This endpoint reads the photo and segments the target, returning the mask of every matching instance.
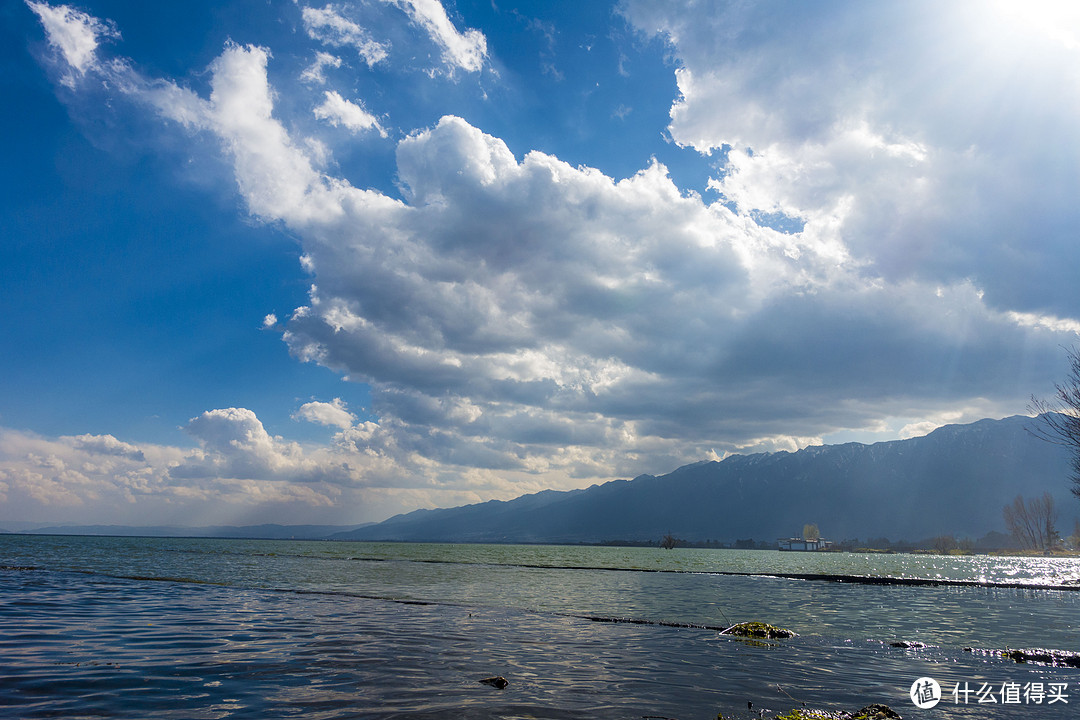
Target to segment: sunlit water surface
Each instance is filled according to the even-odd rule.
[[[0,536],[0,717],[317,718],[686,718],[758,717],[757,710],[782,711],[801,706],[854,710],[873,701],[889,704],[906,717],[932,716],[1030,718],[1074,717],[1080,702],[1080,670],[1013,662],[978,650],[1041,647],[1080,652],[1080,563],[1070,559],[790,553],[759,551],[548,546],[452,545],[35,536]],[[761,643],[721,636],[716,629],[744,620],[762,620],[797,631],[797,638]],[[1067,696],[1056,701],[1000,703],[1003,683],[1065,683]],[[907,696],[913,680],[934,676],[947,694],[939,708],[920,711]],[[963,682],[998,689],[998,703],[955,703],[949,692]],[[934,585],[866,584],[866,578],[936,581]],[[507,677],[510,686],[500,690],[478,682],[491,674]],[[900,640],[929,645],[915,650],[890,646]]]

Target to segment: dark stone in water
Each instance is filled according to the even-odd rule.
[[[1041,649],[1007,650],[1002,654],[1020,663],[1032,662],[1059,667],[1080,667],[1080,654],[1066,651]]]
[[[965,647],[963,651],[983,655],[1009,658],[1018,663],[1033,663],[1059,667],[1069,667],[1080,668],[1080,653],[1068,651],[1036,648],[1032,649],[1014,649],[1000,650]]]
[[[509,683],[503,676],[494,676],[482,679],[478,682],[485,684],[501,689],[507,687]]]

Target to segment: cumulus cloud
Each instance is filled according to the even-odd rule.
[[[329,4],[322,9],[302,7],[302,16],[305,29],[310,37],[332,47],[351,47],[370,68],[386,59],[389,49],[388,45],[374,40],[367,30],[341,14],[341,9]],[[320,56],[318,68],[312,78],[322,78],[321,69],[327,65],[337,66],[329,56]]]
[[[472,73],[482,69],[487,53],[486,37],[479,31],[471,28],[461,33],[451,22],[442,4],[437,0],[383,0],[397,5],[405,11],[414,23],[421,27],[442,50],[444,62]]]
[[[398,420],[397,443],[427,458],[505,471],[589,473],[638,470],[644,462],[667,463],[718,439],[737,449],[750,437],[767,447],[790,447],[790,434],[775,432],[781,424],[827,430],[870,422],[889,406],[895,413],[926,412],[979,389],[990,375],[1012,377],[1021,385],[1034,375],[1025,349],[1052,341],[1053,333],[1033,337],[1010,318],[983,305],[979,289],[964,283],[944,288],[916,283],[890,285],[868,277],[826,233],[791,236],[761,227],[726,208],[680,193],[659,164],[621,182],[536,152],[518,162],[502,142],[450,116],[399,144],[398,167],[410,204],[349,204],[355,219],[341,226],[341,241],[307,244],[306,266],[318,278],[309,305],[293,313],[285,337],[295,353],[375,385],[376,411],[384,421]]]
[[[111,435],[94,435],[84,434],[73,438],[75,447],[88,452],[109,455],[113,455],[139,461],[146,460],[143,452],[136,446],[119,440]]]
[[[192,420],[188,430],[201,441],[196,449],[147,444],[133,445],[108,435],[47,437],[0,427],[0,491],[10,518],[43,522],[154,524],[243,524],[255,517],[258,521],[355,523],[358,518],[376,519],[401,506],[400,493],[409,498],[413,490],[359,487],[342,470],[351,460],[358,468],[379,460],[343,446],[302,448],[270,436],[252,412],[236,408],[210,411]],[[450,503],[468,501],[476,496],[448,493],[446,498]]]
[[[101,69],[102,74],[126,96],[150,105],[162,116],[195,131],[209,131],[215,135],[232,158],[238,187],[253,214],[266,217],[289,217],[291,221],[303,223],[305,216],[327,219],[341,214],[340,206],[333,200],[335,181],[316,170],[309,152],[316,153],[308,142],[294,142],[280,122],[273,117],[273,96],[266,74],[269,53],[265,48],[229,43],[211,66],[212,78],[210,97],[206,99],[170,81],[144,78],[123,62]],[[319,203],[320,196],[329,202]]]
[[[1063,290],[1067,272],[1080,258],[1071,230],[1080,219],[1080,210],[1059,189],[1076,187],[1080,176],[1077,162],[1059,162],[1063,152],[1073,158],[1080,143],[1080,129],[1074,120],[1080,107],[1076,46],[1052,42],[1039,23],[1017,23],[1003,3],[956,2],[945,6],[931,3],[733,4],[651,3],[629,0],[622,9],[640,31],[667,39],[679,61],[676,77],[681,95],[672,104],[669,131],[676,143],[725,159],[713,185],[741,214],[778,213],[803,220],[812,232],[825,227],[855,256],[891,282],[914,278],[950,283],[970,278],[984,290],[987,302],[997,308],[1068,315],[1077,311]],[[1047,282],[1030,282],[1033,273],[1043,273]]]
[[[387,132],[378,122],[376,118],[365,110],[362,106],[345,99],[335,91],[326,91],[324,102],[313,110],[316,117],[327,121],[335,127],[342,126],[354,133],[375,129],[383,138],[387,137]]]
[[[370,421],[346,427],[330,445],[299,445],[271,435],[253,412],[243,407],[211,410],[191,419],[186,430],[199,443],[196,448],[125,442],[107,434],[51,437],[0,427],[0,493],[10,518],[44,522],[151,524],[246,524],[250,522],[349,523],[380,519],[405,507],[455,505],[497,497],[510,498],[517,494],[514,484],[474,472],[468,483],[440,484],[434,481],[433,464],[420,461],[408,466],[419,474],[408,474],[384,453],[394,442],[381,426]],[[331,408],[349,414],[338,400],[306,408],[324,419],[332,418]]]
[[[352,427],[357,417],[347,410],[346,404],[339,398],[335,398],[329,403],[314,401],[306,403],[293,415],[294,419],[307,421],[327,426],[334,426],[343,430]]]
[[[519,158],[502,141],[459,117],[447,116],[401,140],[395,153],[401,199],[325,174],[278,115],[265,48],[229,44],[211,66],[209,98],[167,81],[127,76],[116,86],[174,121],[217,137],[233,164],[237,186],[253,216],[287,226],[303,244],[302,264],[313,280],[307,303],[285,320],[284,339],[295,356],[371,385],[376,421],[357,424],[342,402],[308,402],[295,416],[339,428],[330,446],[302,446],[269,434],[252,411],[236,408],[207,411],[186,426],[200,447],[168,467],[169,480],[275,483],[327,500],[345,487],[487,498],[646,472],[660,472],[718,451],[794,448],[841,429],[876,428],[888,416],[912,433],[963,407],[959,421],[1022,408],[1035,383],[1052,374],[1079,310],[1007,306],[1000,290],[992,304],[981,272],[994,260],[971,260],[976,238],[940,243],[934,233],[957,230],[944,208],[970,220],[996,196],[981,179],[970,197],[959,190],[987,168],[988,156],[940,135],[918,132],[918,113],[896,101],[889,116],[860,83],[843,82],[858,62],[833,52],[831,38],[858,25],[858,14],[837,30],[827,15],[743,57],[715,37],[744,44],[742,5],[713,21],[651,5],[646,12],[632,3],[627,11],[638,26],[665,33],[684,61],[670,131],[675,141],[704,153],[719,152],[724,163],[711,184],[724,197],[715,202],[679,188],[659,161],[624,179],[534,150]],[[798,232],[770,227],[761,213],[798,217],[805,223]],[[797,34],[822,63],[780,52]],[[933,260],[905,270],[902,260],[919,249]],[[435,4],[406,3],[417,18],[437,15]],[[795,22],[814,14],[816,6],[798,5]]]
[[[334,483],[348,483],[353,478],[346,463],[327,463],[308,456],[300,445],[269,434],[253,412],[243,408],[227,408],[208,411],[190,420],[185,429],[198,441],[203,451],[170,470],[170,475],[175,478],[226,478],[248,480],[286,480],[294,482],[328,481]]]
[[[89,506],[127,506],[164,488],[165,468],[182,457],[181,451],[155,446],[138,446],[121,441],[110,435],[87,435],[47,438],[29,433],[0,428],[0,478],[9,508],[18,508],[18,515],[29,520],[46,512],[62,512],[63,508],[73,508],[83,512]]]

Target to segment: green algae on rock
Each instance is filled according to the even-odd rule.
[[[755,638],[778,639],[795,637],[796,633],[787,629],[777,627],[767,623],[753,621],[734,624],[724,630],[719,634],[740,637]]]
[[[870,704],[853,713],[844,711],[830,711],[806,708],[793,709],[789,713],[777,715],[774,720],[902,720],[902,717],[888,706],[883,704]]]

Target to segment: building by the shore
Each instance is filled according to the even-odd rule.
[[[782,538],[778,540],[778,549],[782,551],[820,551],[829,549],[833,543],[824,539],[809,540],[804,538]]]

